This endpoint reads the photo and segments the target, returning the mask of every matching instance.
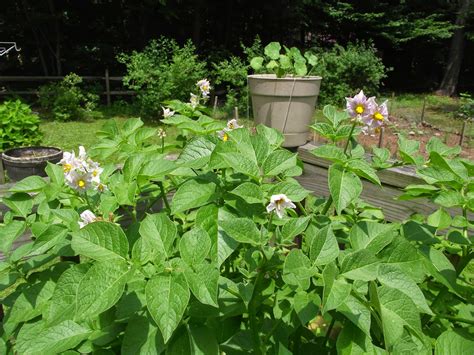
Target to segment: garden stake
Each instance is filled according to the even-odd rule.
[[[463,120],[462,131],[461,129],[461,134],[459,142],[459,145],[462,146],[464,141],[466,126],[466,120]]]
[[[424,98],[422,110],[420,122],[423,124],[424,124],[425,106],[426,108],[426,95]]]
[[[384,134],[384,127],[381,127],[380,132],[378,144],[378,148],[382,148],[383,144]]]
[[[107,106],[110,106],[111,104],[111,100],[110,87],[109,72],[107,67],[105,70],[105,76],[106,94]]]
[[[213,112],[214,114],[217,109],[218,100],[218,96],[217,95],[214,97]]]
[[[234,107],[234,117],[237,121],[239,118],[239,116],[238,107]]]

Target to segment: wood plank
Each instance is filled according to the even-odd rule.
[[[387,186],[380,187],[368,181],[363,181],[363,190],[361,194],[362,199],[376,207],[381,208],[385,216],[388,221],[397,222],[408,219],[412,214],[417,213],[428,215],[437,210],[438,206],[424,198],[407,201],[399,201],[395,199],[403,192],[399,188],[387,185]],[[329,197],[328,178],[328,170],[322,167],[305,163],[304,166],[304,172],[302,176],[296,178],[305,188],[311,191],[317,196]],[[461,214],[460,209],[449,209],[452,216]]]
[[[417,176],[413,167],[398,167],[387,169],[377,172],[382,184],[396,187],[403,188],[411,184],[422,184],[425,182]],[[319,146],[309,143],[298,148],[298,156],[304,163],[308,163],[312,165],[328,168],[332,163],[331,161],[317,157],[310,152]],[[372,156],[367,154],[366,157],[369,160]]]
[[[9,82],[14,82],[43,81],[52,81],[63,80],[65,76],[0,76],[0,81]],[[105,80],[105,76],[80,76],[84,80]],[[110,76],[108,80],[117,81],[122,81],[124,76]]]

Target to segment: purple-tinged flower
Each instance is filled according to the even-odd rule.
[[[81,219],[82,220],[78,222],[80,227],[81,228],[90,223],[97,221],[97,217],[96,216],[93,212],[89,210],[84,210],[80,215]]]
[[[274,210],[279,218],[283,218],[283,214],[285,209],[288,208],[296,208],[295,204],[284,194],[279,194],[275,195],[272,195],[270,201],[270,202],[266,207],[267,212],[270,212]]]
[[[364,118],[371,115],[373,107],[372,106],[372,101],[365,96],[362,90],[352,98],[346,98],[346,107],[347,111],[351,117],[357,117]]]
[[[387,101],[384,102],[380,105],[377,104],[374,98],[367,99],[371,102],[369,104],[372,110],[371,114],[363,119],[365,126],[363,130],[364,134],[371,133],[374,131],[377,133],[380,129],[388,120],[388,116],[389,116],[388,112]]]

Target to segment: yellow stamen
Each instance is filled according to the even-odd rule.
[[[98,174],[98,171],[96,170],[94,170],[92,174],[95,178]]]
[[[63,165],[63,171],[66,173],[70,172],[72,168],[72,165],[67,163]]]
[[[355,112],[358,114],[362,114],[364,111],[365,110],[363,105],[357,105],[355,109]]]
[[[80,179],[82,180],[78,180],[77,184],[79,186],[77,187],[84,188],[86,184],[84,180]]]
[[[384,120],[384,116],[379,112],[376,112],[373,116],[375,120],[382,121]]]
[[[224,133],[222,140],[225,142],[228,141],[229,137],[227,134],[228,133]]]

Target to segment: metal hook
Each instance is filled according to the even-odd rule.
[[[9,47],[5,47],[1,46],[0,49],[0,56],[2,56],[6,54],[12,50],[13,49],[15,49],[18,53],[22,49],[18,47],[16,43],[17,42],[0,42],[0,45],[9,45]]]

